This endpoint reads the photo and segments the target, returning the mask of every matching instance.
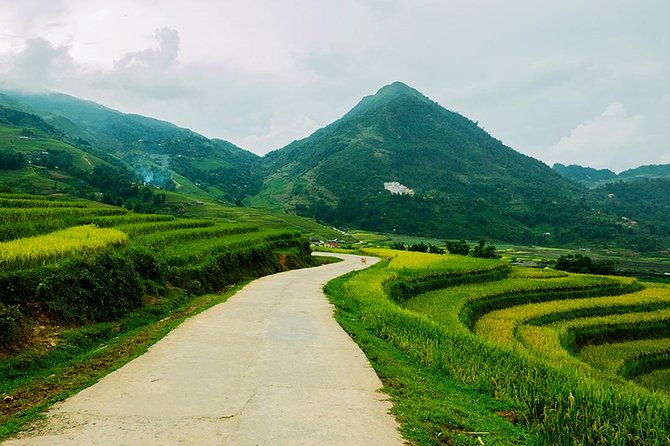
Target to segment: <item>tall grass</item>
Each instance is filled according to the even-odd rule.
[[[232,252],[264,244],[268,242],[275,242],[275,247],[290,246],[292,240],[302,239],[302,235],[298,232],[275,230],[260,231],[234,234],[212,239],[197,239],[169,245],[165,247],[158,252],[159,257],[167,261],[170,265],[179,266],[197,265],[208,259],[211,255],[215,255],[222,252]]]
[[[60,257],[66,254],[88,250],[97,250],[108,246],[126,243],[128,239],[127,235],[120,231],[113,229],[102,229],[91,226],[79,226],[40,236],[24,238],[8,242],[0,243],[0,266],[9,269],[35,266],[48,260]]]
[[[203,240],[216,243],[223,238],[227,239],[232,236],[240,234],[257,233],[259,230],[258,225],[219,223],[211,226],[179,227],[166,231],[159,230],[154,232],[139,234],[134,237],[134,242],[140,244],[156,249],[160,249],[164,247],[173,246],[179,249],[186,243]]]
[[[0,208],[50,208],[54,207],[61,208],[86,208],[85,204],[81,202],[69,201],[54,201],[40,200],[26,199],[0,198]]]

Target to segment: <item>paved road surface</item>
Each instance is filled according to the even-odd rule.
[[[286,272],[256,280],[223,303],[188,320],[155,345],[145,354],[104,378],[96,384],[54,407],[45,421],[17,439],[7,441],[2,445],[273,445],[403,445],[392,416],[387,413],[391,405],[378,390],[381,384],[362,352],[332,318],[332,308],[320,289],[328,280],[362,266],[360,257],[339,255],[346,261],[316,268]],[[367,258],[367,266],[377,259]]]

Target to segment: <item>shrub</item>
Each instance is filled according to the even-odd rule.
[[[107,250],[99,253],[87,253],[78,258],[67,259],[56,268],[51,269],[38,286],[37,291],[38,298],[46,303],[47,310],[52,316],[66,322],[109,321],[117,319],[141,305],[144,291],[139,274],[134,264],[129,260],[124,251]]]
[[[481,239],[478,244],[472,250],[472,256],[480,258],[497,258],[496,251],[496,247],[492,245],[486,245],[485,239]]]
[[[394,242],[390,244],[390,249],[397,250],[406,250],[406,246],[404,243],[400,242]]]
[[[465,240],[456,241],[452,241],[446,240],[446,247],[449,253],[458,255],[462,255],[467,256],[470,252],[470,247]]]
[[[17,307],[10,307],[0,303],[0,347],[4,347],[17,340],[20,334],[21,328],[22,315]]]

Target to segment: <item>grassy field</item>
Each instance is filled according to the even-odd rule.
[[[384,259],[370,269],[337,279],[326,286],[341,324],[362,347],[391,395],[403,435],[415,445],[500,445],[667,445],[670,438],[670,287],[625,277],[581,275],[551,270],[510,266],[510,260],[556,258],[571,251],[550,248],[499,246],[503,259],[483,259],[445,254],[439,255],[367,247],[362,252]],[[344,239],[352,246],[424,242],[442,245],[443,241],[357,232],[351,234],[293,215],[245,207],[235,207],[168,192],[168,205],[181,216],[140,214],[94,202],[20,194],[0,194],[0,337],[0,394],[8,396],[0,411],[0,439],[12,434],[49,406],[138,355],[185,317],[226,298],[211,292],[225,291],[252,277],[313,263],[306,238]],[[665,258],[640,258],[628,253],[600,251],[597,255],[611,255],[664,268]]]
[[[505,261],[386,250],[363,251],[386,259],[372,268],[331,282],[326,288],[337,308],[337,319],[360,344],[378,372],[394,402],[394,410],[402,425],[402,432],[410,441],[421,444],[640,445],[666,445],[670,439],[670,394],[666,394],[670,365],[667,341],[670,336],[670,289],[662,285],[639,282],[632,278],[581,275],[545,270],[504,267]],[[400,300],[393,292],[398,286],[406,291]],[[442,281],[433,279],[441,270]]]
[[[331,227],[320,224],[311,219],[279,211],[243,206],[230,206],[204,199],[196,199],[180,194],[167,192],[167,204],[173,208],[177,209],[177,213],[186,217],[214,219],[230,222],[237,222],[262,225],[264,227],[278,229],[291,229],[299,231],[309,237],[315,237],[321,240],[328,240],[341,239],[353,244],[356,240]]]

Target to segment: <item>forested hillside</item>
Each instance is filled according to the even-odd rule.
[[[259,195],[248,200],[252,204],[281,208],[333,224],[377,231],[455,238],[491,237],[501,240],[537,244],[628,243],[628,229],[620,224],[620,216],[611,213],[591,198],[586,188],[562,177],[541,162],[512,150],[488,134],[474,122],[431,101],[417,91],[401,83],[395,83],[383,88],[375,95],[365,98],[344,117],[310,136],[266,155],[264,188]],[[643,234],[651,234],[642,219]]]
[[[257,192],[260,182],[257,166],[261,160],[258,156],[223,140],[211,139],[169,123],[137,115],[125,114],[91,102],[60,94],[33,95],[6,91],[0,98],[0,104],[22,109],[40,117],[70,142],[89,152],[113,157],[121,161],[143,182],[169,190],[194,192],[232,203]]]
[[[391,233],[458,239],[478,239],[482,237],[509,242],[560,246],[618,246],[641,250],[664,250],[670,242],[670,204],[666,194],[667,166],[643,166],[617,175],[610,171],[556,164],[553,170],[541,162],[509,148],[482,129],[478,123],[440,106],[409,86],[397,81],[366,97],[340,119],[304,139],[260,157],[223,140],[211,139],[163,121],[115,111],[94,103],[59,94],[34,95],[11,92],[0,94],[0,185],[8,190],[45,194],[61,193],[93,199],[141,211],[158,211],[164,208],[164,190],[188,194],[194,199],[265,208],[313,218],[329,225]]]

